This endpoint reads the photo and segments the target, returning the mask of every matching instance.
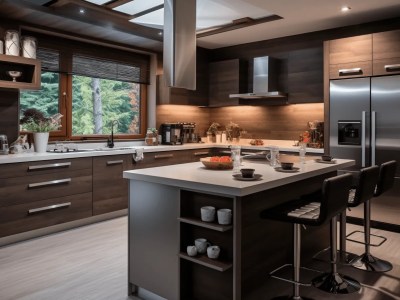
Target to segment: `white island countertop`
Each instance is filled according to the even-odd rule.
[[[290,173],[279,172],[266,163],[257,163],[244,161],[241,168],[255,168],[255,174],[262,174],[261,180],[255,181],[239,181],[233,178],[233,170],[214,170],[206,169],[201,162],[189,163],[144,169],[125,171],[123,177],[127,179],[150,182],[155,183],[203,192],[208,192],[233,196],[243,196],[269,189],[288,184],[305,179],[342,169],[354,165],[354,160],[337,159],[335,163],[329,164],[323,163],[319,163],[313,160],[308,160],[303,164],[297,163],[293,166],[301,168],[298,172]]]

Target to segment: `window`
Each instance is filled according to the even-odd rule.
[[[72,98],[72,136],[87,135],[94,135],[111,134],[111,123],[116,120],[116,126],[114,128],[114,133],[121,134],[135,135],[140,134],[140,84],[90,77],[74,75],[72,82],[73,89]]]
[[[59,113],[63,114],[61,130],[50,134],[53,139],[64,139],[78,140],[104,138],[108,136],[111,132],[112,123],[114,123],[114,133],[117,139],[128,139],[141,138],[145,136],[146,88],[149,76],[149,56],[71,41],[67,41],[63,39],[44,37],[39,45],[45,44],[46,48],[39,48],[37,55],[42,63],[42,88],[37,91],[25,91],[20,93],[20,112],[28,108],[36,108],[50,116]],[[54,49],[50,49],[54,43]]]

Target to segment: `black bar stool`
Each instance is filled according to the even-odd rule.
[[[372,196],[364,202],[364,242],[360,242],[365,245],[365,251],[363,254],[352,261],[352,265],[353,267],[367,271],[381,272],[385,272],[390,271],[393,267],[391,263],[387,261],[377,258],[371,255],[370,250],[370,246],[380,246],[386,241],[386,237],[376,236],[381,238],[382,242],[376,245],[372,245],[370,241],[370,236],[372,235],[370,232],[371,206],[370,200]],[[379,176],[377,182],[376,188],[373,196],[377,197],[384,193],[393,187],[397,163],[396,161],[389,161],[382,164],[379,169]],[[347,236],[348,240],[360,243],[359,241],[350,239],[349,237],[356,232],[360,231],[354,231]]]
[[[360,285],[356,280],[338,273],[336,264],[337,250],[336,242],[337,240],[336,219],[337,215],[347,208],[348,194],[352,181],[352,177],[349,173],[329,178],[324,180],[321,191],[312,195],[306,196],[296,200],[262,211],[260,215],[262,218],[285,222],[293,224],[294,233],[293,246],[294,250],[293,261],[293,280],[279,277],[274,275],[278,270],[290,265],[285,265],[271,272],[270,275],[275,278],[293,283],[293,295],[290,299],[302,299],[299,294],[299,289],[300,285],[312,285],[300,283],[300,260],[301,238],[300,225],[320,226],[331,220],[331,245],[332,271],[322,275],[313,280],[313,284],[317,287],[328,292],[345,294],[355,292],[360,289]]]
[[[353,208],[365,203],[371,199],[374,195],[375,189],[378,182],[379,170],[379,166],[373,166],[361,169],[358,175],[357,181],[357,185],[350,190],[348,202],[348,208]],[[346,264],[352,264],[353,262],[358,256],[354,254],[347,252],[346,247],[346,209],[340,215],[340,239],[339,262]]]

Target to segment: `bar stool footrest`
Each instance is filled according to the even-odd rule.
[[[312,284],[312,282],[305,282],[295,281],[289,278],[287,278],[275,275],[276,272],[282,271],[285,269],[289,269],[293,270],[293,264],[285,264],[270,272],[269,275],[273,278],[291,283],[297,284],[303,286],[311,286]],[[300,267],[300,270],[304,270],[321,274],[324,272],[318,270],[305,267]]]
[[[350,252],[346,252],[344,253],[338,249],[337,254],[337,263],[343,265],[352,265],[352,261],[356,259],[359,255]],[[318,261],[324,262],[327,263],[332,263],[334,262],[330,260],[331,258],[330,247],[327,248],[322,250],[316,253],[312,258]]]
[[[355,239],[349,238],[352,235],[358,233],[364,234],[364,231],[355,230],[347,235],[346,236],[346,240],[357,243],[365,245],[366,244],[364,241],[360,241]],[[381,241],[381,242],[373,244],[371,243],[370,242],[369,246],[378,247],[385,243],[387,240],[387,238],[386,237],[373,234],[371,234],[369,235],[377,238],[382,240]]]

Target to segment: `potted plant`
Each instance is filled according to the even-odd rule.
[[[60,122],[62,115],[58,113],[50,117],[46,117],[42,112],[34,108],[30,109],[27,109],[23,112],[23,116],[20,121],[20,123],[25,131],[33,133],[34,143],[34,148],[35,152],[41,153],[46,152],[49,135],[49,132],[52,131],[58,130],[60,126]]]
[[[210,126],[208,130],[207,131],[207,142],[210,143],[215,142],[216,132],[217,134],[218,129],[220,126],[220,124],[216,122],[213,122]]]
[[[241,131],[240,126],[237,124],[230,121],[226,126],[227,136],[227,140],[232,142],[234,138],[235,138],[238,143],[240,141]]]

